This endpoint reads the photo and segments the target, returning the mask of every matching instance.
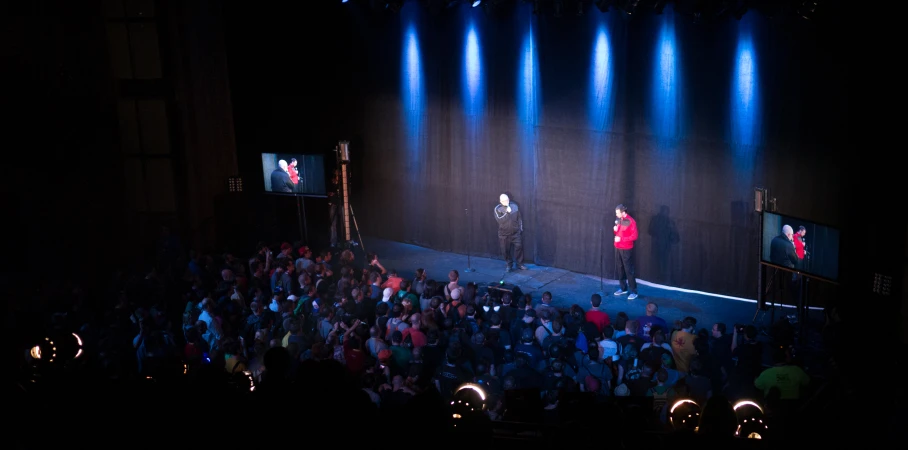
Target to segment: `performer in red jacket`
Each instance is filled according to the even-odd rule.
[[[296,158],[292,158],[289,165],[288,170],[291,180],[294,185],[295,193],[299,188],[299,182],[300,180],[298,166],[298,162]]]
[[[800,226],[798,232],[794,234],[793,241],[796,253],[798,258],[798,262],[796,267],[801,270],[806,269],[805,260],[805,256],[807,255],[806,246],[806,241],[805,237],[807,232],[806,228],[804,226]]]
[[[636,222],[627,212],[626,205],[620,204],[616,207],[615,213],[617,218],[613,229],[615,233],[614,241],[614,245],[616,249],[616,266],[620,287],[614,295],[618,296],[630,293],[628,299],[631,300],[638,298],[633,255],[634,242],[638,239],[638,231]]]

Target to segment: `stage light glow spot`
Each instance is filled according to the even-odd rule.
[[[538,122],[539,112],[539,77],[538,54],[535,38],[535,31],[531,14],[527,8],[523,8],[517,13],[522,15],[519,20],[525,24],[526,28],[521,47],[521,53],[518,60],[517,87],[516,97],[517,101],[518,123],[517,134],[522,156],[525,162],[525,167],[531,167],[535,162],[535,128]]]
[[[466,114],[471,115],[477,115],[481,113],[483,108],[483,76],[480,45],[479,37],[475,25],[471,21],[468,27],[466,38],[464,53],[464,68],[465,84],[464,106]]]
[[[405,148],[411,160],[408,164],[416,164],[416,160],[420,146],[420,136],[422,132],[426,99],[424,84],[422,57],[418,32],[416,24],[418,9],[412,8],[407,8],[401,11],[402,19],[406,24],[403,39],[401,62],[401,98],[406,140]]]
[[[522,121],[527,124],[535,124],[537,117],[537,94],[538,72],[537,50],[532,25],[524,37],[522,48],[522,56],[520,62],[519,83],[520,89],[518,93],[519,105],[519,114]]]
[[[745,18],[735,24],[739,27],[732,82],[731,103],[731,134],[730,139],[736,150],[736,165],[743,170],[748,170],[753,164],[754,153],[748,149],[761,144],[761,116],[760,81],[757,54],[750,28],[750,18]]]
[[[608,32],[605,23],[600,23],[597,28],[595,40],[593,47],[591,66],[591,75],[589,107],[590,126],[595,130],[604,130],[609,128],[612,108],[612,86],[611,51]],[[605,20],[605,16],[595,15],[598,21]]]
[[[653,76],[654,83],[652,93],[652,129],[654,134],[661,138],[679,138],[678,112],[680,107],[681,94],[680,75],[680,61],[676,45],[676,40],[674,24],[674,14],[664,14],[658,19],[662,21],[657,41],[655,70]]]

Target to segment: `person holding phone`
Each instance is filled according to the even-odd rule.
[[[387,274],[387,270],[379,260],[379,256],[375,253],[370,253],[367,255],[367,259],[369,262],[369,266],[365,269],[370,272],[378,272],[383,276]]]

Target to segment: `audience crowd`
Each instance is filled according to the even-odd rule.
[[[258,244],[251,255],[184,253],[165,235],[155,268],[137,275],[122,271],[113,278],[103,311],[88,310],[86,293],[72,285],[52,301],[48,323],[38,326],[26,337],[38,343],[21,360],[25,378],[20,385],[23,400],[43,392],[63,410],[88,413],[92,404],[130,425],[134,410],[141,409],[144,422],[132,424],[140,442],[147,428],[178,431],[183,426],[190,437],[224,438],[226,443],[247,439],[267,446],[272,436],[289,440],[324,435],[324,439],[359,439],[371,444],[413,444],[417,433],[445,433],[456,428],[486,432],[513,423],[592,430],[594,439],[640,440],[632,434],[693,432],[695,422],[699,434],[734,439],[740,423],[732,406],[746,400],[761,406],[762,438],[789,438],[801,432],[804,415],[820,415],[824,380],[814,380],[802,370],[790,336],[781,330],[769,344],[761,340],[754,325],[700,324],[695,317],[661,317],[657,303],[648,303],[641,318],[606,308],[598,293],[582,299],[556,299],[557,293],[526,294],[486,288],[461,279],[458,271],[399,273],[374,254],[358,256],[353,250],[330,248],[316,252],[301,243]],[[681,399],[691,399],[703,409],[691,410],[690,421],[680,426],[672,416],[672,407]],[[216,423],[218,428],[191,428],[191,424]],[[177,398],[181,403],[163,404],[163,398]]]

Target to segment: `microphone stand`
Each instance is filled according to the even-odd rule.
[[[618,282],[618,288],[621,289],[621,282],[620,284],[621,279],[619,271],[618,259],[619,259],[618,251],[617,247],[613,246],[614,248],[615,273],[615,278]],[[616,220],[614,225],[618,226],[620,220]]]
[[[465,215],[469,224],[468,229],[467,257],[467,267],[464,271],[467,273],[471,273],[476,271],[471,265],[471,260],[470,247],[472,243],[472,234],[473,224],[469,220],[468,208],[465,208]]]
[[[600,290],[604,295],[604,284],[603,280],[604,276],[604,249],[603,251],[604,243],[604,227],[600,224]]]

